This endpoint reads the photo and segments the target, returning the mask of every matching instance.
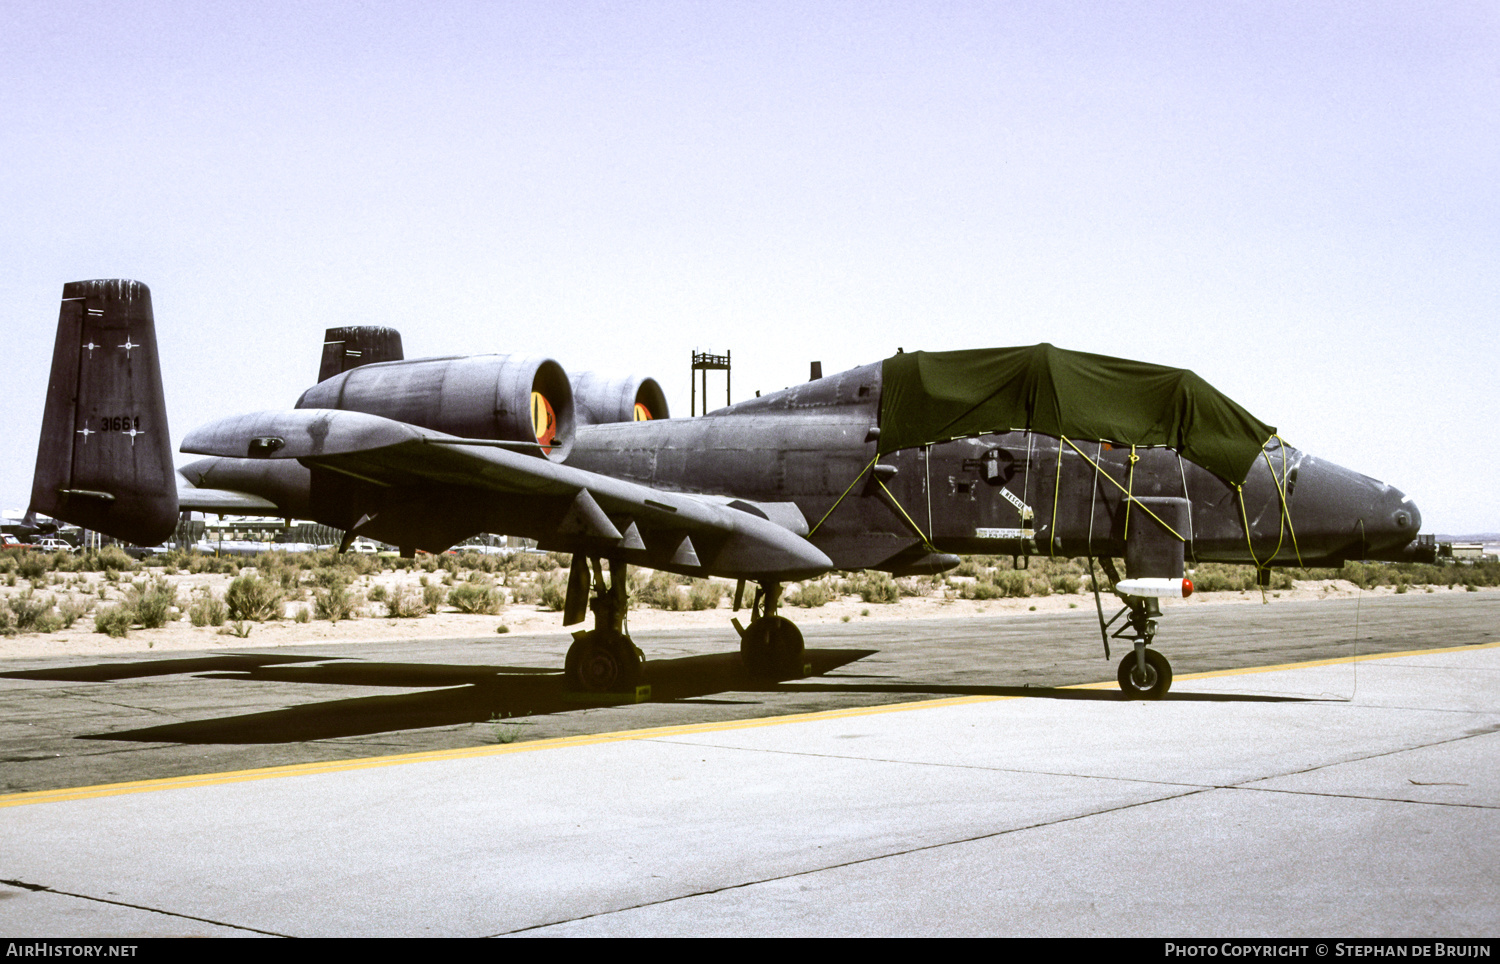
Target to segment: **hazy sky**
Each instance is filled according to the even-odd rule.
[[[568,369],[652,373],[685,416],[690,350],[733,351],[735,399],[804,380],[813,358],[831,372],[907,351],[1050,343],[1193,369],[1304,449],[1403,488],[1423,510],[1425,532],[1500,531],[1500,384],[1500,7],[1492,2],[809,3],[79,3],[0,0],[0,184],[3,218],[0,506],[26,504],[62,284],[91,277],[131,277],[152,287],[173,438],[211,417],[289,405],[315,377],[325,327],[376,323],[401,329],[408,357],[469,352],[549,353]]]

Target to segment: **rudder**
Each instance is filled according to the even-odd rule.
[[[320,383],[334,376],[363,365],[391,361],[398,361],[404,358],[400,333],[395,329],[377,326],[352,326],[326,329],[324,344],[318,379]]]
[[[31,498],[30,509],[146,547],[163,542],[175,529],[178,516],[177,492],[149,288],[129,280],[95,280],[67,283],[64,288]]]

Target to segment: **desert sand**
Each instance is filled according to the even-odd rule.
[[[322,620],[295,621],[297,609],[312,610],[310,597],[286,603],[284,619],[248,623],[249,636],[233,635],[226,626],[193,626],[183,613],[194,592],[205,588],[221,598],[233,577],[221,574],[165,575],[176,588],[181,609],[160,629],[132,629],[125,637],[113,637],[95,630],[92,613],[79,618],[72,627],[52,633],[26,633],[0,638],[0,660],[60,656],[107,656],[134,653],[320,645],[425,638],[493,637],[503,627],[511,634],[568,634],[591,624],[563,628],[562,614],[531,603],[508,603],[495,615],[465,614],[445,604],[437,612],[414,618],[388,618],[383,602],[365,602],[357,617],[333,623]],[[808,631],[821,624],[866,620],[955,618],[1012,613],[1019,619],[1032,614],[1095,606],[1091,592],[979,601],[955,598],[954,587],[924,596],[904,597],[892,604],[867,603],[856,596],[843,596],[815,609],[784,606],[782,612]],[[1187,600],[1164,600],[1163,608],[1237,604],[1275,604],[1284,601],[1356,597],[1362,590],[1346,580],[1299,581],[1289,590],[1196,593]],[[748,612],[731,612],[733,585],[729,585],[718,610],[676,611],[639,607],[631,609],[627,628],[631,632],[698,627],[725,628],[734,615],[747,622]],[[96,607],[107,607],[123,598],[125,581],[109,583],[101,573],[59,575],[62,581],[36,590],[38,594],[92,600]],[[401,587],[418,588],[423,572],[387,570],[361,578],[352,588],[365,593],[378,584],[391,591]],[[26,590],[24,579],[16,587],[0,587],[0,594],[11,596]],[[1388,586],[1363,591],[1368,595],[1390,595],[1396,591]],[[164,574],[161,569],[132,574],[135,579]],[[1431,592],[1447,593],[1465,590],[1434,587]],[[1113,615],[1112,599],[1104,599],[1107,614]],[[1414,587],[1410,592],[1427,593],[1426,587]]]

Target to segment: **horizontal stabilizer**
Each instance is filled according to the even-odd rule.
[[[214,489],[180,486],[177,494],[180,511],[195,511],[221,514],[278,516],[283,514],[282,509],[274,502],[259,495],[223,489]]]

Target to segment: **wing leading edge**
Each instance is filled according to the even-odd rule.
[[[322,469],[362,483],[366,492],[390,494],[361,517],[373,521],[383,512],[419,511],[441,503],[447,512],[490,522],[474,528],[535,537],[545,546],[617,556],[629,563],[697,575],[716,575],[762,581],[806,579],[832,569],[831,559],[792,529],[806,527],[777,513],[762,513],[690,494],[663,491],[563,465],[477,440],[464,439],[374,415],[342,410],[301,409],[252,413],[210,423],[186,435],[182,451],[238,459],[293,459],[314,470]],[[420,508],[413,503],[413,492],[429,494]]]

